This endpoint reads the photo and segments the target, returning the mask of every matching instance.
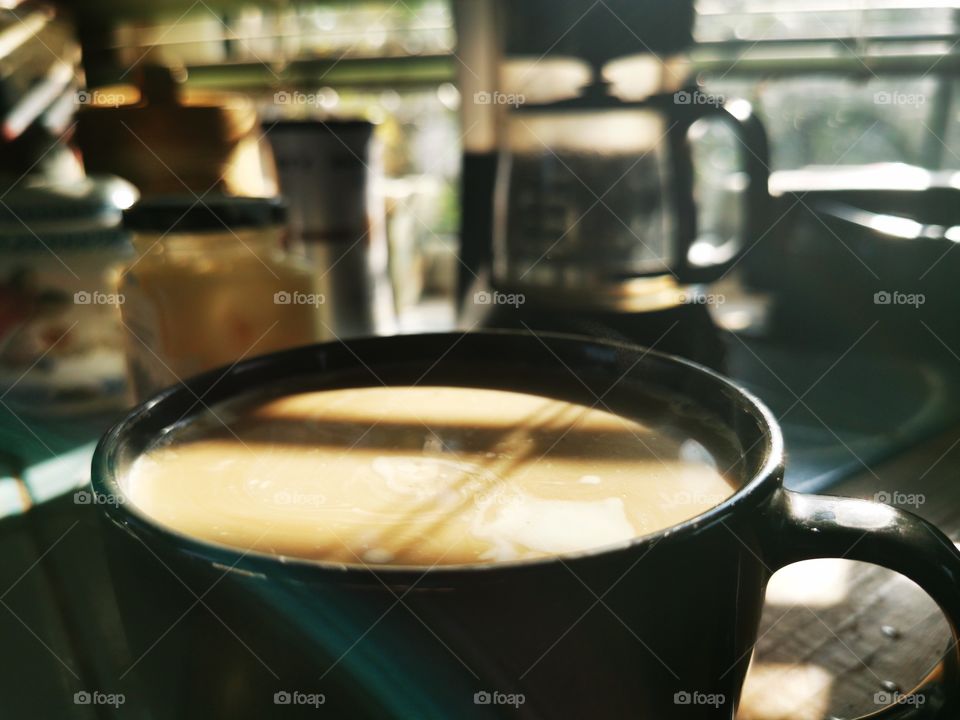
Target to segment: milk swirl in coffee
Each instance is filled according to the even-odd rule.
[[[207,541],[274,554],[351,564],[449,565],[502,562],[573,553],[620,544],[695,517],[729,497],[735,491],[725,463],[691,434],[585,405],[520,392],[456,387],[365,387],[296,393],[251,404],[241,411],[210,410],[205,418],[174,429],[133,463],[123,482],[130,501],[163,525]]]

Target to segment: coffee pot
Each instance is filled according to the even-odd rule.
[[[765,130],[747,102],[708,94],[696,85],[686,85],[674,92],[659,92],[634,101],[621,100],[597,72],[594,81],[575,97],[544,104],[527,104],[518,96],[506,110],[495,194],[492,277],[494,288],[548,304],[631,312],[674,307],[690,296],[690,286],[712,282],[723,276],[762,232],[768,204],[768,151]],[[739,167],[717,181],[715,169],[696,167],[693,137],[700,122],[721,123],[732,131]],[[699,213],[707,203],[724,218],[723,231],[706,231]]]

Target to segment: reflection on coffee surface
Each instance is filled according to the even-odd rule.
[[[731,459],[715,455],[694,434],[589,407],[542,396],[507,391],[453,387],[365,387],[294,394],[249,405],[237,412],[220,408],[172,432],[133,463],[123,483],[131,501],[162,524],[204,540],[269,553],[352,564],[448,565],[508,561],[577,552],[622,543],[695,517],[729,497],[736,489],[724,475]]]

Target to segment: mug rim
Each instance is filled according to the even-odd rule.
[[[403,576],[416,577],[418,582],[427,576],[462,576],[573,563],[581,560],[630,551],[664,541],[686,538],[725,519],[781,485],[784,466],[784,445],[782,431],[773,413],[753,394],[719,372],[687,359],[630,343],[574,334],[538,331],[535,337],[569,341],[627,351],[636,356],[705,376],[720,389],[726,389],[735,403],[756,421],[763,438],[761,461],[737,490],[722,502],[693,517],[653,532],[638,535],[627,541],[579,551],[508,561],[425,565],[355,562],[348,563],[271,553],[208,541],[167,526],[154,519],[130,500],[118,477],[116,453],[132,430],[146,419],[156,407],[192,390],[184,381],[166,388],[133,408],[101,437],[93,454],[91,479],[93,493],[124,499],[101,505],[100,510],[108,521],[144,542],[144,538],[157,539],[179,551],[219,566],[225,571],[266,576],[271,569],[286,572],[300,571],[310,574],[325,572],[352,579],[358,575],[381,574],[397,579]],[[312,344],[253,357],[194,376],[189,381],[220,380],[231,374],[238,374],[257,366],[273,365],[297,354],[313,354],[326,347],[364,343],[411,342],[418,338],[455,340],[467,335],[479,338],[531,337],[529,332],[501,329],[485,329],[480,331],[427,333],[359,338]],[[322,373],[331,369],[317,368]],[[201,411],[206,405],[198,402]]]

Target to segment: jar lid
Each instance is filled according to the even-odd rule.
[[[198,200],[195,196],[153,196],[139,202],[124,212],[123,220],[126,228],[136,231],[151,231],[188,233],[193,232],[212,232],[239,229],[262,228],[283,224],[286,219],[286,207],[281,198],[237,197],[220,195],[204,197]]]
[[[93,176],[65,183],[49,182],[42,178],[26,180],[8,191],[0,204],[0,234],[7,232],[21,234],[30,231],[39,235],[58,230],[63,226],[72,230],[79,226],[113,227],[119,224],[121,211],[134,203],[138,195],[134,186],[121,178],[110,176]]]
[[[57,183],[38,176],[24,180],[5,194],[0,205],[0,252],[29,253],[44,253],[64,251],[94,251],[125,248],[129,242],[128,234],[121,226],[122,210],[132,204],[138,196],[136,188],[125,180],[109,176],[89,177],[74,181]]]

